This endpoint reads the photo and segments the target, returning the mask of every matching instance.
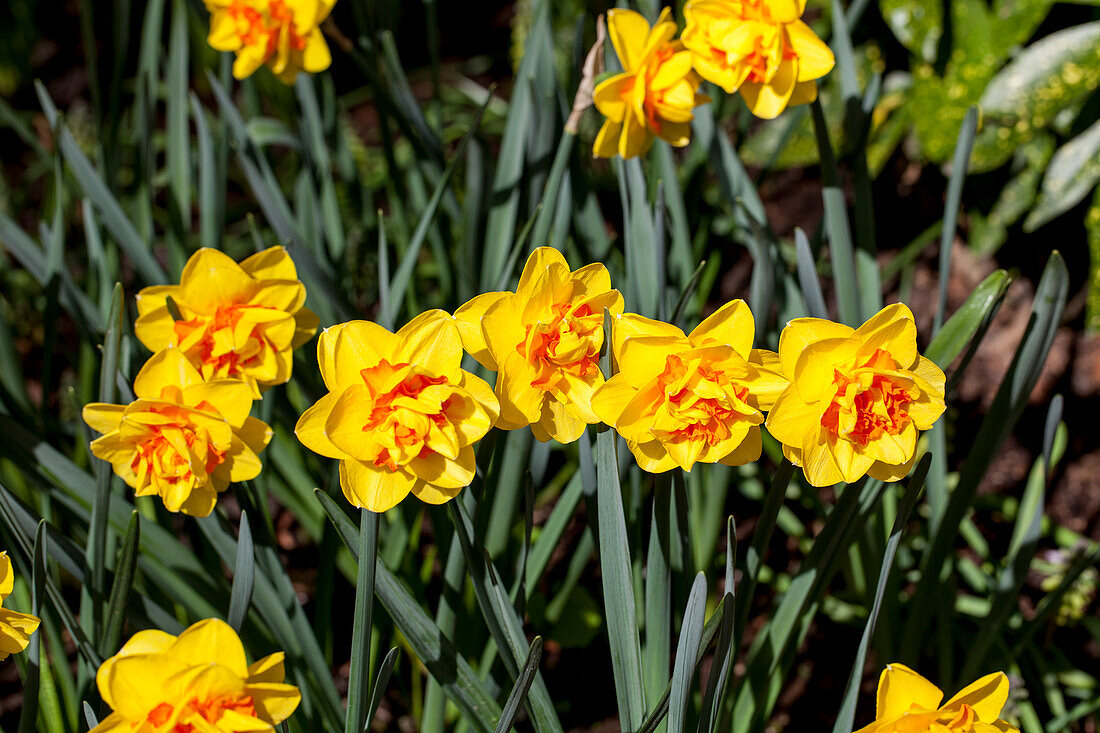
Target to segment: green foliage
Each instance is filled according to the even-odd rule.
[[[692,327],[723,296],[718,280],[740,262],[752,263],[747,297],[756,315],[757,346],[774,349],[785,321],[810,314],[857,324],[879,308],[883,281],[912,278],[916,258],[955,235],[968,172],[1009,170],[988,214],[970,217],[971,246],[993,253],[1019,219],[1033,230],[1084,201],[1099,179],[1096,108],[1085,100],[1100,79],[1096,21],[1031,39],[1051,7],[1045,1],[883,0],[877,8],[896,38],[864,41],[858,12],[836,25],[839,67],[817,103],[731,139],[733,100],[699,110],[685,152],[660,144],[642,161],[593,162],[588,121],[577,134],[561,129],[593,26],[583,3],[524,2],[514,21],[515,72],[506,97],[431,57],[433,85],[402,66],[389,3],[373,7],[362,25],[342,2],[335,20],[356,45],[333,51],[340,74],[300,78],[292,90],[277,85],[266,70],[240,83],[204,44],[206,13],[182,0],[135,6],[84,2],[86,33],[110,27],[104,54],[128,34],[137,53],[99,60],[90,79],[91,112],[57,109],[45,86],[22,83],[24,109],[0,102],[0,126],[19,139],[28,162],[0,206],[0,433],[0,540],[14,558],[21,583],[11,600],[45,619],[31,651],[16,662],[29,700],[19,730],[75,731],[106,714],[94,685],[94,669],[137,629],[179,630],[199,618],[225,617],[238,627],[251,658],[285,649],[288,677],[304,695],[289,731],[362,730],[383,704],[428,730],[560,730],[616,713],[624,730],[764,731],[775,724],[783,690],[824,647],[812,630],[863,632],[861,644],[813,666],[815,675],[854,669],[834,717],[841,732],[868,719],[863,662],[906,661],[953,688],[961,672],[1011,671],[1026,691],[1013,717],[1026,733],[1066,730],[1100,705],[1100,682],[1059,633],[1079,647],[1100,636],[1095,619],[1075,617],[1100,549],[1044,518],[1047,481],[1062,452],[1059,409],[1050,409],[1044,450],[1026,484],[1010,496],[979,495],[998,450],[1020,423],[1070,296],[1066,266],[1053,252],[1016,357],[976,435],[950,414],[920,444],[924,457],[906,487],[869,480],[823,493],[808,486],[767,435],[763,460],[748,466],[704,465],[658,478],[640,471],[613,430],[592,427],[574,446],[536,444],[528,431],[493,432],[478,445],[478,478],[443,510],[408,501],[382,516],[352,516],[330,462],[308,453],[293,437],[295,421],[323,390],[310,345],[296,353],[293,381],[269,391],[255,410],[275,431],[259,478],[233,488],[210,518],[180,518],[133,494],[87,448],[90,435],[76,417],[83,403],[129,398],[129,382],[147,355],[131,334],[136,291],[177,279],[183,261],[200,246],[215,246],[239,258],[270,244],[287,245],[324,327],[361,316],[398,326],[428,308],[454,309],[477,292],[514,287],[519,264],[537,244],[558,246],[574,265],[604,261],[631,310]],[[956,154],[941,224],[889,261],[878,252],[871,179],[906,136],[921,160],[941,164]],[[928,354],[957,384],[986,335],[1011,281],[997,270],[952,314],[942,297]],[[777,236],[756,172],[821,161],[823,220],[820,235]],[[604,679],[602,708],[560,697],[551,659],[580,659]],[[882,48],[897,41],[911,54],[909,72],[886,79]],[[1024,585],[1048,548],[1063,558],[1043,591]],[[1091,248],[1100,262],[1099,193],[1088,215]],[[1089,326],[1098,328],[1100,278],[1090,281]],[[347,662],[350,674],[346,701],[332,673]],[[377,122],[365,135],[358,116],[365,99]],[[951,262],[944,246],[938,276],[945,289]],[[52,135],[45,146],[30,121],[41,118]],[[1025,592],[1038,604],[1029,616],[1019,602]],[[560,52],[575,31],[577,53]]]

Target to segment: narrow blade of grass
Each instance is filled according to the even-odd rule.
[[[255,555],[251,528],[246,511],[242,511],[238,535],[237,552],[227,621],[234,630],[240,632],[251,602],[255,579]]]
[[[352,733],[363,730],[366,723],[369,688],[369,660],[373,605],[377,560],[379,514],[362,508],[358,544],[358,565],[350,663],[348,705],[345,732]]]
[[[950,278],[950,258],[961,202],[963,183],[965,179],[977,129],[978,119],[978,107],[971,107],[967,112],[961,127],[952,163],[952,168],[949,180],[940,242],[938,304],[933,323],[933,334],[938,333],[946,317],[948,283]]]
[[[104,617],[104,629],[99,649],[100,656],[108,657],[115,653],[119,647],[132,588],[135,579],[141,530],[140,515],[136,510],[131,513],[130,523],[123,538],[116,566],[114,578]]]
[[[535,678],[541,658],[543,642],[541,637],[536,636],[531,643],[526,659],[522,668],[505,703],[501,717],[495,729],[495,733],[506,733],[511,728]]]
[[[692,684],[698,662],[698,649],[704,623],[706,599],[706,576],[701,572],[696,575],[684,613],[677,647],[670,698],[668,720],[668,729],[670,733],[682,733],[685,729]]]

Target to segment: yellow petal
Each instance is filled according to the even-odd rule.
[[[671,324],[649,318],[633,313],[625,313],[620,316],[613,318],[612,329],[612,340],[616,360],[623,365],[623,346],[628,339],[640,337],[663,337],[667,340],[661,343],[678,344],[684,348],[688,348],[687,339],[682,330]]]
[[[748,431],[744,438],[733,451],[718,461],[725,465],[734,467],[748,464],[758,460],[762,451],[762,438],[760,428],[754,425]]]
[[[325,432],[325,427],[333,407],[340,393],[330,392],[325,395],[302,414],[295,427],[295,435],[304,446],[314,452],[327,457],[339,459],[345,459],[349,456],[334,444]]]
[[[332,59],[331,53],[323,34],[319,28],[314,28],[310,33],[307,39],[307,44],[302,57],[302,65],[304,70],[310,73],[318,73],[330,67]]]
[[[766,5],[774,22],[785,24],[795,22],[802,15],[798,0],[765,0]]]
[[[754,375],[748,383],[750,404],[760,410],[766,411],[771,409],[778,397],[789,384],[789,380],[783,375],[778,353],[765,350],[752,349],[747,360],[749,364],[755,367]]]
[[[242,270],[257,280],[298,280],[295,264],[286,249],[282,246],[272,246],[250,256],[241,262],[240,266]]]
[[[877,461],[868,469],[867,475],[873,478],[887,483],[891,483],[899,481],[903,479],[909,474],[916,459],[916,455],[915,451],[908,461],[900,465],[892,465]]]
[[[702,346],[712,342],[729,345],[742,357],[748,359],[751,351],[755,335],[755,322],[749,306],[742,300],[736,299],[725,304],[704,320],[688,335],[693,346]]]
[[[475,474],[475,453],[471,446],[461,448],[457,459],[449,459],[436,452],[428,452],[412,460],[407,467],[426,486],[413,487],[413,493],[419,497],[421,492],[430,497],[443,498],[439,501],[424,500],[430,503],[443,503],[456,495],[463,488],[469,485]]]
[[[969,685],[954,696],[942,707],[947,710],[960,709],[962,705],[967,704],[974,709],[980,721],[991,724],[998,720],[1000,714],[1008,698],[1010,686],[1007,676],[999,671],[983,677]]]
[[[818,93],[818,87],[817,82],[813,81],[797,82],[788,103],[788,107],[793,107],[811,103],[817,99]]]
[[[739,91],[753,114],[762,119],[773,119],[784,111],[793,92],[797,81],[798,69],[797,60],[786,60],[781,63],[774,77],[767,83],[748,81],[740,86]]]
[[[111,714],[101,721],[93,728],[88,733],[133,733],[132,723],[119,713],[116,712]]]
[[[599,158],[612,158],[616,156],[618,152],[619,140],[622,129],[622,123],[608,119],[606,119],[598,132],[593,145],[593,156]]]
[[[841,338],[818,341],[807,346],[797,360],[793,374],[789,375],[791,382],[805,401],[812,402],[836,393],[835,377],[837,368],[847,369],[852,365],[860,345],[854,339]]]
[[[233,426],[241,426],[248,417],[252,406],[252,391],[246,383],[233,380],[219,380],[211,382],[194,384],[183,390],[183,404],[209,412],[212,407],[223,418]]]
[[[400,344],[395,335],[383,327],[373,322],[359,320],[346,323],[327,329],[318,342],[318,360],[326,386],[333,392],[355,384],[364,384],[360,371],[375,366],[383,359],[396,364],[396,352]]]
[[[893,719],[907,712],[914,705],[923,710],[937,710],[943,697],[943,692],[913,670],[902,664],[895,663],[887,665],[880,677],[877,694],[876,719],[881,720]]]
[[[460,335],[463,348],[476,360],[488,369],[497,371],[497,363],[489,348],[482,331],[482,322],[488,309],[504,298],[508,297],[509,293],[500,291],[481,294],[474,297],[456,310],[454,314],[454,319]]]
[[[89,427],[102,434],[106,434],[118,429],[122,419],[125,406],[121,405],[98,403],[89,403],[83,407],[82,417]]]
[[[11,560],[6,551],[0,552],[0,601],[6,598],[12,591],[14,587],[14,574]]]
[[[353,459],[340,461],[340,483],[345,496],[351,504],[377,513],[386,511],[396,505],[407,496],[417,481],[412,475],[401,471],[391,471],[384,468],[380,469]]]
[[[226,623],[220,619],[212,618],[197,622],[183,631],[178,637],[167,653],[171,656],[189,665],[207,665],[214,663],[225,667],[242,679],[247,678],[248,670],[244,649],[236,632]]]
[[[234,51],[240,48],[241,44],[240,36],[237,30],[237,24],[234,18],[227,13],[223,11],[212,14],[210,30],[207,39],[208,44],[217,51]]]
[[[134,324],[135,334],[140,342],[151,351],[156,352],[173,345],[178,345],[178,338],[174,328],[175,322],[166,307],[162,306],[140,316]]]
[[[610,426],[614,426],[628,403],[633,399],[638,392],[637,388],[630,384],[622,374],[618,374],[595,389],[592,395],[592,409],[602,422]]]
[[[588,423],[578,411],[578,407],[574,404],[562,402],[552,397],[547,400],[541,416],[537,423],[532,424],[532,431],[535,437],[542,443],[552,439],[564,445],[576,441],[583,434]]]
[[[256,286],[256,280],[246,273],[237,262],[220,251],[209,248],[201,248],[188,261],[181,276],[181,298],[193,308],[202,313],[212,314],[221,306],[247,302]]]
[[[551,268],[564,267],[566,272],[570,272],[568,264],[561,252],[553,247],[545,246],[539,246],[528,257],[520,277],[516,292],[528,296],[532,295],[536,284]]]
[[[683,80],[691,71],[693,64],[693,55],[691,51],[684,50],[674,54],[661,64],[656,73],[649,82],[650,88],[656,90],[662,90],[669,89]]]
[[[136,632],[117,653],[116,657],[128,656],[135,654],[154,654],[165,653],[176,641],[177,637],[162,631],[153,629]]]
[[[598,111],[610,122],[621,123],[626,113],[626,104],[623,98],[623,92],[628,82],[634,80],[635,75],[631,73],[622,73],[613,76],[596,85],[593,92],[593,101]]]
[[[303,307],[298,309],[294,314],[294,336],[291,345],[292,348],[297,348],[307,342],[316,332],[320,324],[320,320],[318,315],[309,309]]]
[[[888,340],[883,336],[878,336],[879,332],[898,322],[914,322],[914,317],[911,310],[904,303],[895,303],[886,306],[860,326],[854,335],[862,341],[866,341],[877,336],[881,340]],[[906,367],[914,362],[916,358],[915,354],[907,360],[900,359],[901,353],[894,357],[899,360],[901,366]],[[903,350],[899,348],[899,352]]]
[[[324,433],[336,448],[352,458],[360,460],[370,460],[374,458],[375,437],[363,428],[370,420],[373,400],[370,390],[365,383],[351,386],[340,392],[332,404],[324,426]]]
[[[217,502],[217,494],[227,488],[228,482],[223,485],[216,479],[212,479],[205,487],[197,487],[186,495],[178,505],[175,510],[188,516],[203,517],[209,516]],[[166,507],[171,511],[173,510],[168,497],[164,498]]]
[[[299,690],[291,685],[272,682],[250,682],[245,688],[247,693],[252,700],[259,717],[267,723],[278,724],[290,717],[301,702],[301,696]]]
[[[846,338],[854,333],[853,329],[845,325],[818,318],[801,318],[790,321],[782,330],[779,347],[779,357],[784,375],[789,379],[793,379],[798,358],[807,346],[818,341],[831,338]]]
[[[650,31],[650,26],[642,15],[632,10],[615,8],[608,11],[607,17],[608,25],[608,33],[624,70],[629,71],[636,69],[642,58],[647,37]]]
[[[263,450],[270,441],[273,435],[272,429],[265,423],[257,418],[251,417],[247,417],[242,426],[234,429],[234,433],[242,440],[244,444],[257,454]]]
[[[453,382],[459,382],[463,352],[460,334],[453,318],[444,310],[434,309],[420,314],[398,331],[396,335],[399,345],[394,355],[400,362],[413,364],[430,371],[439,376],[444,376]]]
[[[635,115],[627,115],[624,124],[624,129],[619,141],[619,154],[624,160],[640,156],[648,152],[653,142],[653,134],[641,123],[637,119]]]
[[[663,473],[678,467],[677,463],[660,441],[654,440],[639,442],[628,440],[627,444],[641,469],[650,473]]]
[[[805,82],[818,79],[829,73],[835,65],[835,57],[831,50],[813,31],[807,24],[800,20],[795,20],[784,27],[786,31],[791,47],[798,57],[798,82]]]
[[[101,697],[118,713],[129,720],[145,720],[149,712],[163,701],[163,687],[168,678],[186,668],[184,663],[170,656],[162,654],[139,654],[109,660],[102,665],[97,673],[96,681]]]
[[[179,349],[169,347],[153,355],[139,371],[134,380],[134,392],[137,397],[144,399],[159,399],[163,388],[167,386],[175,386],[183,389],[203,382],[202,376]]]
[[[519,428],[538,421],[541,416],[546,395],[543,391],[531,385],[531,375],[528,370],[524,357],[513,350],[505,359],[499,372],[495,391],[500,403],[500,414],[497,426],[507,430]]]
[[[250,480],[258,476],[262,469],[262,464],[257,454],[235,434],[232,440],[230,449],[226,456],[226,462],[229,467],[229,479],[234,482]]]

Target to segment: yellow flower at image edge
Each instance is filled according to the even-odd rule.
[[[1009,695],[1009,681],[1003,673],[993,673],[975,681],[941,706],[944,693],[930,682],[906,666],[896,663],[887,666],[880,678],[877,695],[876,720],[856,733],[1019,733],[1018,729],[999,717]]]
[[[603,342],[604,309],[618,316],[624,310],[621,293],[612,289],[607,269],[597,262],[572,272],[561,253],[550,247],[539,247],[528,257],[515,292],[494,292],[478,295],[454,312],[465,349],[482,365],[497,372],[496,394],[500,402],[500,417],[496,426],[508,430],[530,426],[536,439],[544,442],[553,439],[563,444],[577,440],[587,425],[601,421],[592,408],[592,392],[605,381],[597,363]]]
[[[266,63],[282,82],[293,83],[299,71],[316,73],[327,69],[331,63],[331,55],[320,27],[332,10],[335,0],[204,0],[212,19],[207,43],[216,50],[237,53],[232,72],[237,79],[245,79]]]
[[[278,651],[248,666],[241,640],[229,625],[217,618],[196,622],[177,637],[158,630],[141,631],[134,635],[116,655],[106,660],[97,671],[96,680],[101,698],[114,711],[89,733],[129,733],[133,731],[211,732],[274,731],[274,726],[289,718],[301,701],[298,688],[284,683],[284,654]]]
[[[747,105],[756,116],[767,119],[776,118],[786,107],[812,102],[817,96],[816,80],[826,75],[834,66],[836,60],[831,50],[801,18],[805,9],[805,0],[693,0],[684,7],[686,26],[682,37],[683,45],[694,54],[694,68],[703,78],[720,86],[728,93],[740,92]]]
[[[10,654],[24,651],[29,643],[29,638],[37,629],[41,621],[35,616],[0,607],[0,660],[6,659]],[[14,575],[11,560],[5,551],[0,551],[0,603],[6,600],[13,590],[14,586]]]
[[[178,348],[168,348],[149,358],[134,380],[135,401],[128,405],[93,403],[85,406],[82,417],[89,426],[104,435],[91,443],[92,454],[111,463],[115,473],[134,489],[136,496],[159,495],[168,510],[201,517],[210,514],[220,493],[233,481],[254,479],[262,468],[257,454],[267,445],[272,433],[265,423],[248,415],[253,401],[247,383],[231,380],[206,381]]]
[[[596,157],[611,158],[617,154],[625,159],[644,154],[657,136],[674,146],[683,147],[690,141],[692,109],[711,100],[697,91],[702,80],[693,72],[692,53],[679,41],[673,41],[677,27],[666,7],[652,29],[642,15],[632,10],[614,9],[608,12],[609,34],[624,71],[596,85],[593,94],[594,105],[606,119],[594,142],[593,152]]]
[[[136,335],[146,347],[155,352],[172,345],[183,351],[206,379],[241,379],[250,385],[253,397],[259,398],[262,391],[274,385],[285,383],[291,376],[293,350],[308,340],[315,332],[319,322],[317,316],[303,305],[307,294],[284,247],[272,247],[250,257],[239,264],[222,252],[207,248],[200,249],[190,258],[183,271],[179,285],[146,287],[139,292],[137,298],[139,317],[135,324]],[[175,302],[182,320],[176,320],[167,303],[168,296]]]
[[[889,305],[857,329],[822,319],[804,318],[790,321],[780,336],[779,361],[790,384],[779,396],[767,417],[766,429],[783,444],[784,455],[803,470],[810,484],[821,487],[841,482],[854,482],[865,474],[884,481],[897,481],[908,473],[915,455],[918,431],[931,428],[944,411],[945,376],[940,368],[917,352],[916,329],[911,311],[903,304]]]
[[[318,362],[328,393],[302,415],[296,426],[296,435],[309,450],[340,461],[340,484],[350,503],[375,512],[386,511],[410,494],[429,504],[445,504],[473,480],[475,469],[474,444],[488,432],[498,415],[498,402],[488,384],[461,368],[463,354],[458,331],[450,315],[439,310],[425,312],[394,333],[373,322],[353,321],[324,330],[318,342]]]
[[[696,461],[740,466],[758,459],[762,445],[760,428],[764,415],[786,384],[775,353],[753,349],[754,319],[745,301],[735,300],[721,307],[687,336],[675,326],[630,313],[615,320],[612,337],[619,372],[593,392],[594,412],[623,436],[642,469],[659,473],[679,466],[689,472]]]

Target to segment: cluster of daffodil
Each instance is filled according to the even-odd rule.
[[[331,55],[320,26],[329,15],[336,0],[204,0],[211,17],[208,44],[218,51],[234,52],[236,57],[232,72],[237,79],[244,79],[266,64],[281,81],[292,84],[300,71],[316,73],[327,69],[331,62]]]
[[[308,340],[317,329],[318,317],[303,306],[306,294],[291,258],[282,247],[275,247],[253,255],[240,264],[215,249],[200,249],[186,264],[179,285],[147,287],[137,295],[136,337],[154,353],[137,374],[133,387],[136,399],[126,405],[95,403],[86,405],[82,415],[89,426],[103,435],[91,443],[92,454],[111,463],[114,471],[140,496],[159,496],[168,510],[203,517],[212,511],[218,495],[232,482],[254,479],[262,470],[258,456],[273,435],[268,425],[249,415],[253,402],[268,388],[290,379],[293,349]]]
[[[711,100],[698,90],[705,79],[731,94],[739,92],[752,113],[759,117],[772,120],[788,107],[811,102],[817,97],[817,83],[835,64],[833,53],[801,19],[805,8],[805,0],[690,0],[684,7],[686,26],[680,38],[675,38],[678,27],[667,7],[652,27],[639,12],[617,8],[608,12],[609,34],[622,71],[596,85],[592,102],[606,119],[596,138],[593,149],[595,156],[631,158],[646,152],[657,136],[675,147],[689,143],[694,108]]]
[[[695,462],[744,465],[760,458],[762,424],[783,444],[784,453],[815,487],[855,481],[865,475],[892,482],[907,474],[916,455],[918,431],[930,428],[944,411],[944,373],[917,351],[915,323],[906,305],[890,305],[857,329],[820,319],[797,319],[783,329],[778,353],[754,348],[754,315],[742,300],[728,302],[687,335],[675,326],[628,313],[603,264],[594,264],[572,271],[559,251],[545,246],[530,254],[515,292],[491,292],[476,297],[450,315],[438,310],[422,314],[394,334],[375,323],[356,321],[325,330],[318,343],[318,362],[328,393],[302,415],[295,430],[302,443],[319,454],[340,460],[340,485],[351,504],[381,513],[410,494],[435,505],[453,498],[474,477],[474,446],[493,426],[506,430],[530,427],[537,440],[577,441],[587,426],[603,422],[617,430],[644,471],[691,470]],[[618,373],[606,379],[599,366],[606,310],[613,318],[611,346]],[[460,367],[464,350],[496,376],[495,389]]]

